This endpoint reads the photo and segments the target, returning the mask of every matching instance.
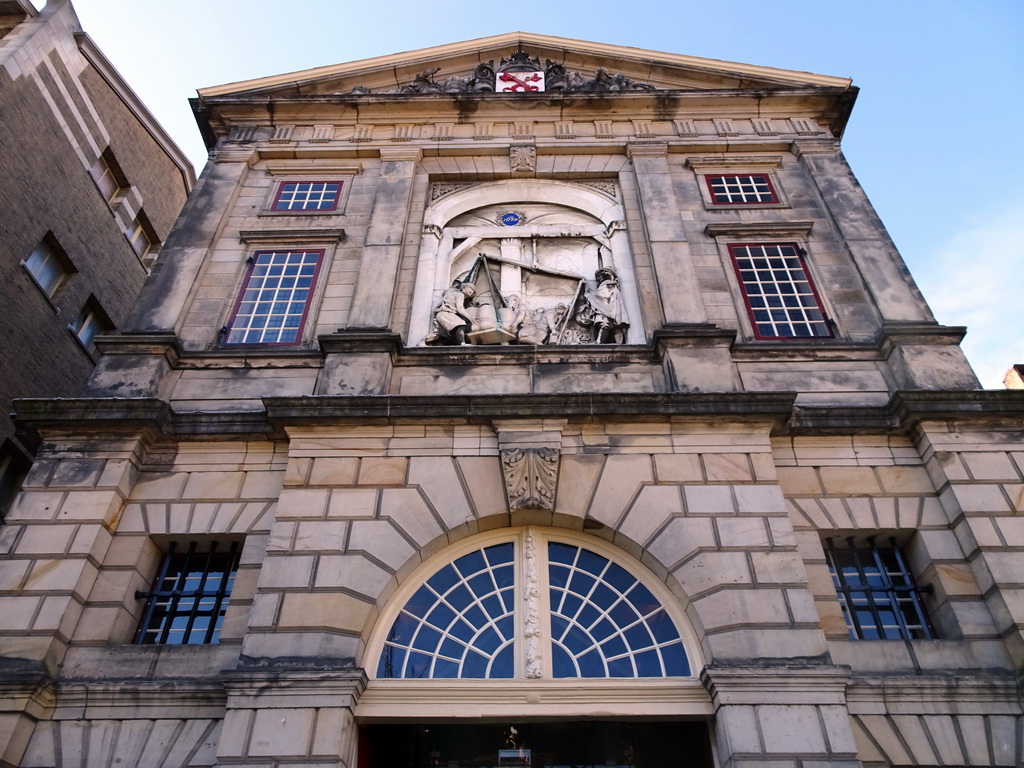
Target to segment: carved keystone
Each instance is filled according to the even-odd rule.
[[[565,424],[564,420],[499,421],[494,424],[498,437],[498,443],[510,512],[527,509],[553,510],[558,477],[562,429]]]

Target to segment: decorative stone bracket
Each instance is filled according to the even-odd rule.
[[[528,509],[553,511],[557,485],[561,447],[561,433],[565,420],[537,420],[533,421],[519,421],[495,422],[502,467],[510,512]]]

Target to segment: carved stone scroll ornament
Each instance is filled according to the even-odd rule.
[[[498,72],[543,72],[543,84],[534,90],[576,92],[629,91],[652,91],[657,89],[652,84],[635,81],[622,73],[611,73],[600,66],[591,78],[578,71],[569,71],[561,64],[548,59],[542,67],[537,58],[531,57],[523,51],[517,51],[508,58],[502,58],[498,68]],[[478,64],[470,76],[451,75],[439,82],[434,77],[441,71],[439,67],[430,68],[420,73],[409,83],[384,92],[391,94],[476,93],[490,93],[496,90],[496,71],[493,60]],[[351,93],[363,95],[371,93],[370,89],[360,85],[352,89]]]
[[[553,511],[559,460],[559,449],[552,447],[511,447],[500,450],[510,511],[526,509],[537,509]]]
[[[542,672],[542,645],[540,641],[541,628],[540,615],[540,564],[536,550],[536,541],[532,525],[527,530],[524,543],[525,585],[523,600],[524,604],[524,623],[525,657],[524,677],[531,679],[541,678]]]

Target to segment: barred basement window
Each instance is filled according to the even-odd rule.
[[[203,548],[193,540],[184,553],[177,553],[175,543],[171,544],[163,560],[151,591],[136,593],[136,599],[148,599],[135,639],[136,644],[178,645],[183,644],[218,644],[223,619],[227,609],[239,562],[239,544],[232,541],[227,552],[219,552],[216,541]]]
[[[227,327],[224,344],[297,344],[306,318],[324,250],[303,250],[298,251],[264,251],[255,253],[250,260],[250,266],[233,315]]]
[[[706,182],[711,193],[712,201],[717,205],[744,204],[771,204],[780,202],[767,174],[758,175],[705,175]]]
[[[852,536],[845,539],[828,538],[826,553],[830,570],[851,639],[930,639],[934,637],[921,598],[921,593],[928,590],[917,587],[894,538],[888,538],[888,546],[876,546],[875,537],[869,537],[866,546],[856,546]]]
[[[819,297],[804,263],[802,249],[792,243],[774,244],[732,244],[728,246],[753,327],[756,339],[767,340],[833,336],[830,322],[826,318]]]
[[[313,212],[324,212],[335,211],[338,206],[341,189],[341,182],[302,181],[297,182],[284,182],[280,185],[272,207],[272,211]]]

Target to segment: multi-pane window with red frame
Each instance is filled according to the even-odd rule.
[[[756,338],[763,340],[834,336],[832,330],[805,264],[802,250],[794,243],[777,244],[732,244],[728,246],[741,289],[743,293]]]
[[[757,175],[711,175],[705,176],[711,195],[714,204],[719,205],[754,204],[770,204],[780,202],[768,175],[761,174]]]
[[[272,207],[272,211],[287,212],[305,212],[309,213],[335,211],[338,206],[342,186],[340,182],[314,181],[281,182]]]
[[[224,340],[225,344],[269,344],[296,345],[300,339],[323,256],[324,250],[300,250],[278,251],[258,251],[250,258],[250,266]]]

